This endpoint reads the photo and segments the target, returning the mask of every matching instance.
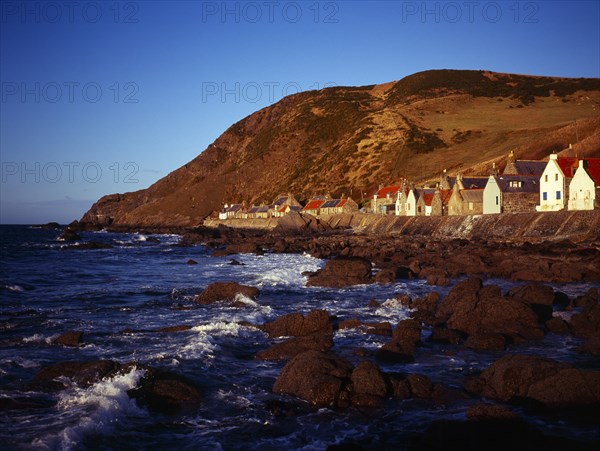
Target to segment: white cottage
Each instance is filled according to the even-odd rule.
[[[568,210],[591,210],[598,208],[597,201],[600,201],[600,158],[591,159],[579,160],[577,168],[569,186]]]
[[[536,207],[536,211],[556,211],[564,209],[567,204],[569,183],[572,177],[577,160],[577,158],[560,158],[555,154],[551,154],[548,162],[540,179],[540,203]]]
[[[411,188],[409,192],[406,197],[406,202],[404,207],[404,211],[406,216],[417,216],[417,208],[418,196],[419,196],[418,192],[415,188]]]

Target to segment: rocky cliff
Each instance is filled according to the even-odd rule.
[[[96,202],[81,220],[87,223],[105,223],[111,220],[114,225],[149,227],[155,226],[186,227],[197,225],[225,202],[271,202],[277,194],[291,192],[301,199],[320,193],[351,196],[359,202],[370,195],[381,183],[391,183],[402,177],[423,181],[438,177],[441,170],[486,173],[494,163],[501,168],[509,151],[513,150],[518,158],[541,158],[554,151],[560,151],[575,143],[574,151],[580,155],[600,156],[600,79],[571,79],[504,74],[481,71],[434,70],[411,75],[397,82],[363,87],[338,87],[295,94],[257,112],[234,124],[196,158],[144,190],[131,193],[107,195]]]

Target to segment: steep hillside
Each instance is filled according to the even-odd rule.
[[[338,87],[296,94],[251,115],[233,125],[195,159],[162,179],[147,189],[132,193],[111,195],[101,198],[81,220],[85,222],[105,221],[109,217],[118,225],[196,225],[227,201],[268,202],[279,193],[290,191],[302,199],[316,193],[353,196],[359,202],[366,192],[369,196],[380,183],[390,183],[402,177],[423,181],[434,178],[446,167],[449,171],[488,170],[493,161],[502,167],[509,151],[514,150],[518,158],[541,158],[553,151],[560,151],[574,143],[579,154],[600,156],[598,137],[600,129],[600,79],[571,79],[527,76],[477,71],[434,70],[415,74],[393,83],[361,87]]]

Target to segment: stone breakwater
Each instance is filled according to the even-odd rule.
[[[540,213],[508,213],[497,215],[485,215],[429,217],[419,216],[414,217],[392,216],[384,216],[360,213],[323,216],[318,218],[302,214],[292,214],[282,218],[260,219],[235,219],[223,221],[208,220],[203,223],[206,227],[215,228],[221,225],[233,228],[265,230],[274,230],[287,233],[309,231],[316,232],[349,229],[356,233],[380,235],[387,234],[431,237],[437,239],[482,239],[502,242],[506,241],[533,242],[554,239],[568,239],[575,242],[596,241],[600,240],[600,211],[560,211]]]

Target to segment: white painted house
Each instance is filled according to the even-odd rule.
[[[404,207],[404,211],[406,216],[417,216],[417,211],[418,193],[415,188],[411,188],[406,198],[406,202]]]
[[[502,212],[502,191],[497,179],[496,176],[493,175],[489,177],[488,182],[485,187],[483,194],[483,214],[496,214]]]
[[[569,186],[568,210],[592,210],[597,207],[596,203],[597,199],[600,201],[599,197],[600,191],[600,158],[579,160],[577,168]]]
[[[577,161],[577,158],[560,158],[555,154],[551,154],[548,162],[541,176],[539,185],[540,193],[540,203],[536,207],[536,211],[556,211],[564,209],[567,204],[569,183],[573,175],[574,168]]]

